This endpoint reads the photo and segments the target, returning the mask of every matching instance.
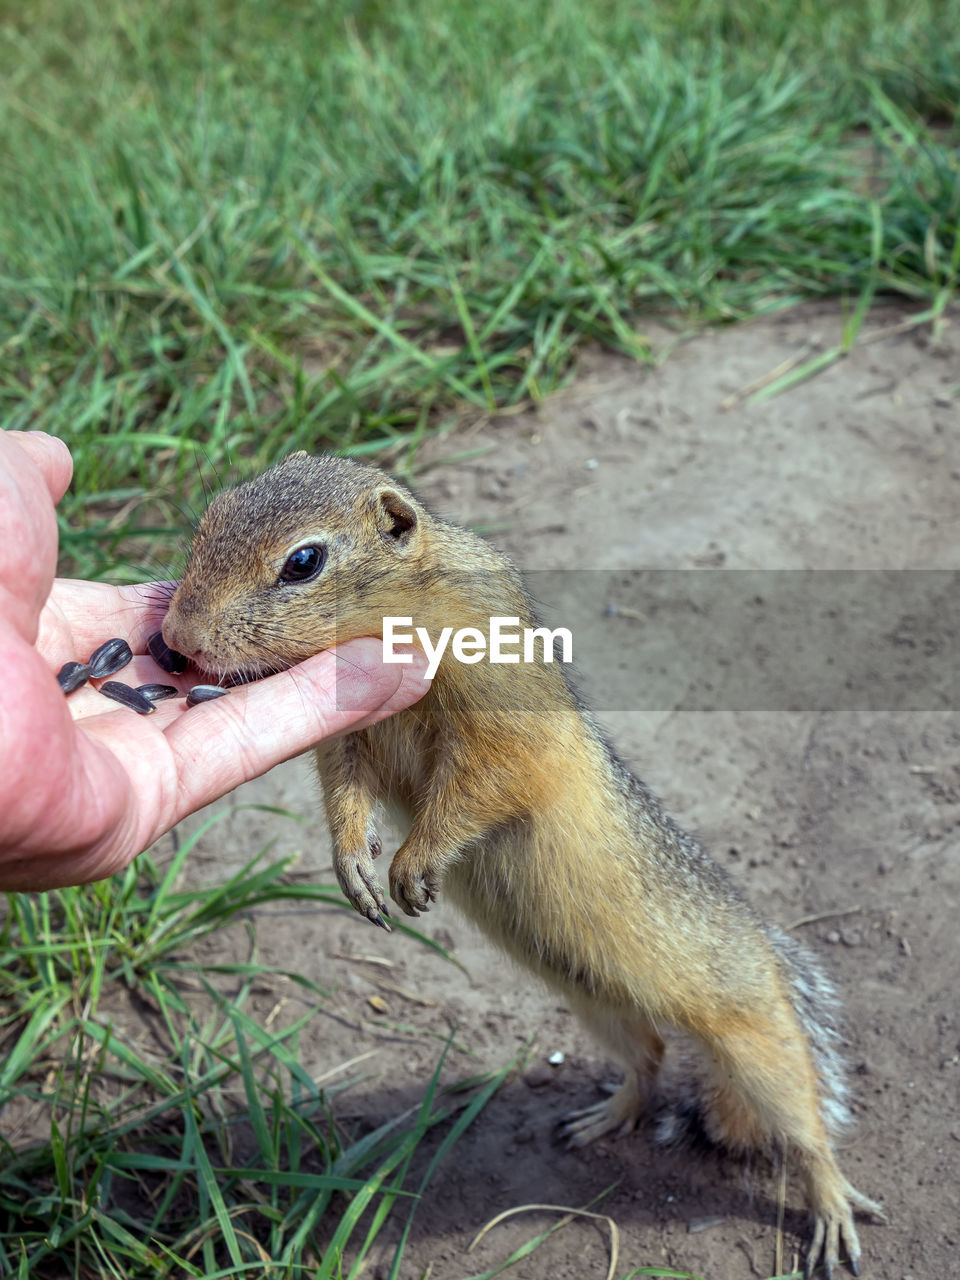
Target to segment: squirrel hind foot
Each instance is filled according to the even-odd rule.
[[[840,1200],[831,1210],[825,1209],[813,1214],[814,1235],[805,1260],[804,1280],[811,1280],[818,1263],[822,1262],[826,1280],[833,1280],[834,1269],[839,1266],[840,1246],[844,1248],[850,1272],[857,1278],[860,1274],[861,1250],[853,1219],[854,1210],[872,1215],[884,1223],[888,1219],[881,1205],[862,1194],[844,1180]]]
[[[822,1257],[825,1280],[834,1280],[834,1268],[839,1266],[839,1249],[841,1237],[845,1246],[850,1269],[854,1276],[859,1276],[860,1245],[852,1221],[844,1222],[839,1218],[814,1215],[814,1235],[805,1260],[804,1274],[805,1280],[812,1280],[816,1268]]]
[[[621,1138],[634,1130],[647,1109],[647,1095],[637,1080],[631,1073],[620,1087],[614,1087],[610,1095],[606,1100],[571,1112],[560,1121],[557,1128],[558,1139],[571,1149],[584,1147],[604,1137]]]
[[[870,1205],[869,1212],[882,1214],[877,1205],[850,1188],[850,1200],[837,1215],[814,1214],[814,1235],[805,1260],[804,1274],[805,1280],[811,1280],[818,1265],[822,1261],[825,1280],[833,1280],[835,1268],[839,1267],[841,1243],[844,1248],[850,1271],[855,1278],[860,1276],[861,1251],[856,1230],[853,1223],[851,1203],[860,1208]]]
[[[845,1253],[851,1273],[858,1277],[861,1251],[854,1220],[854,1211],[872,1215],[882,1221],[887,1221],[883,1207],[858,1191],[843,1177],[832,1158],[825,1161],[821,1157],[810,1160],[805,1171],[809,1199],[812,1209],[813,1236],[805,1258],[804,1277],[809,1280],[821,1264],[827,1280],[833,1280],[834,1269],[839,1267],[841,1247]]]
[[[700,1152],[714,1152],[723,1145],[711,1136],[703,1106],[698,1098],[670,1099],[658,1112],[654,1120],[653,1141],[658,1147],[675,1150],[684,1149]]]

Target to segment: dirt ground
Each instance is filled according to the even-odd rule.
[[[888,1207],[890,1225],[861,1224],[865,1276],[880,1280],[938,1280],[956,1274],[960,1227],[960,957],[955,916],[960,877],[960,719],[956,690],[905,700],[924,709],[887,710],[883,695],[838,711],[802,698],[796,711],[715,696],[691,670],[685,696],[645,695],[642,610],[604,607],[600,598],[580,668],[586,693],[599,689],[599,715],[618,751],[682,823],[699,834],[768,920],[793,929],[823,957],[844,999],[856,1124],[840,1155],[850,1182]],[[682,342],[655,368],[598,352],[587,354],[571,387],[534,412],[507,416],[432,443],[421,456],[420,492],[439,512],[490,531],[525,569],[602,569],[600,594],[615,595],[634,569],[951,569],[960,565],[960,325],[903,330],[904,311],[874,312],[866,340],[822,375],[762,404],[740,393],[779,366],[837,341],[843,320],[834,308],[811,307]],[[361,1130],[418,1101],[452,1027],[463,1052],[451,1052],[445,1080],[503,1064],[533,1038],[530,1062],[492,1101],[455,1149],[418,1213],[403,1275],[455,1280],[490,1268],[557,1217],[531,1213],[506,1221],[467,1254],[473,1234],[497,1212],[531,1202],[582,1207],[613,1185],[598,1207],[620,1227],[619,1277],[640,1266],[671,1267],[715,1280],[773,1275],[778,1182],[761,1168],[748,1177],[730,1157],[655,1150],[646,1131],[575,1154],[552,1143],[553,1123],[567,1110],[594,1100],[616,1069],[566,1010],[441,902],[423,920],[424,931],[453,949],[465,972],[398,933],[389,937],[343,910],[263,912],[259,934],[266,961],[307,973],[334,993],[301,1042],[303,1063],[316,1076],[371,1050],[373,1055],[340,1077],[366,1077],[337,1098],[341,1123]],[[329,881],[329,845],[319,819],[303,825],[247,810],[219,825],[200,845],[189,872],[195,882],[219,879],[268,841],[303,852],[297,874]],[[606,1228],[581,1218],[509,1272],[519,1280],[604,1277],[609,1253]],[[930,651],[923,618],[905,614],[901,594],[914,576],[876,575],[871,607],[916,659],[957,649],[952,626]],[[300,760],[235,796],[316,815],[314,782]],[[789,1271],[808,1229],[798,1186],[790,1181],[784,1223],[784,1271]],[[675,340],[658,330],[653,343],[664,352]],[[619,673],[614,695],[602,694],[610,671]],[[265,1016],[277,1002],[271,992],[260,999]]]

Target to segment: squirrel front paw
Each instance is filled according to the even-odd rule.
[[[379,841],[374,841],[370,851],[338,853],[335,859],[335,869],[340,888],[353,907],[372,922],[389,931],[389,926],[384,918],[389,916],[380,879],[374,868],[371,854],[380,853]]]
[[[428,911],[430,902],[435,901],[439,891],[439,877],[434,874],[420,870],[410,859],[403,857],[401,851],[394,857],[389,873],[391,897],[408,916],[417,917],[423,911]]]

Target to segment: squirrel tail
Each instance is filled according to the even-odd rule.
[[[780,961],[791,992],[793,1008],[809,1043],[818,1080],[821,1117],[828,1133],[832,1136],[840,1134],[852,1121],[849,1105],[845,1063],[841,1052],[844,1041],[840,1028],[840,1003],[834,987],[814,951],[778,929],[768,927],[765,931]]]
[[[844,1042],[839,1025],[840,1003],[833,985],[813,951],[779,929],[764,927],[763,931],[777,958],[797,1019],[809,1045],[817,1080],[820,1115],[828,1134],[835,1137],[851,1123],[845,1067],[841,1050]],[[699,1145],[715,1145],[710,1118],[709,1086],[694,1062],[686,1063],[681,1095],[668,1101],[656,1119],[655,1140],[661,1145],[677,1145],[689,1142]]]

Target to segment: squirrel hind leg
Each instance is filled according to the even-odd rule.
[[[604,1101],[575,1111],[564,1117],[558,1128],[558,1138],[571,1147],[583,1147],[605,1136],[620,1137],[632,1131],[647,1110],[664,1051],[664,1041],[648,1019],[612,1010],[600,1010],[583,1006],[575,1009],[581,1019],[623,1065],[626,1073],[623,1083]]]
[[[855,1208],[876,1214],[883,1211],[846,1182],[834,1158],[820,1105],[816,1075],[805,1039],[798,1028],[792,1031],[789,1017],[770,1014],[751,1027],[729,1028],[723,1037],[713,1039],[704,1104],[705,1131],[719,1145],[742,1151],[751,1148],[784,1149],[798,1158],[813,1219],[813,1238],[806,1256],[806,1277],[821,1263],[829,1280],[838,1264],[842,1245],[854,1275],[859,1272],[860,1247],[852,1216]]]

